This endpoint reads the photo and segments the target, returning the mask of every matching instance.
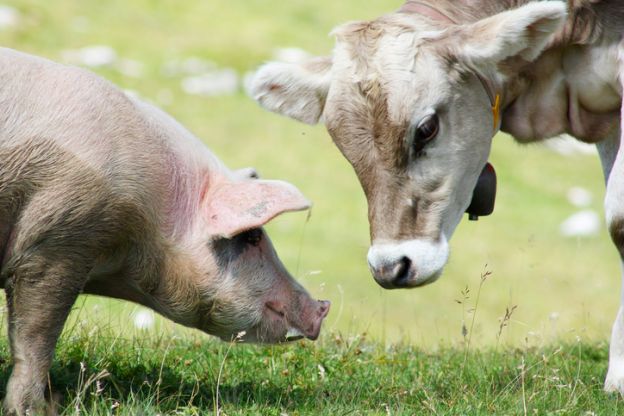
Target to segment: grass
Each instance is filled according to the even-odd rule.
[[[199,57],[244,74],[271,57],[275,48],[299,46],[315,54],[329,54],[334,41],[327,35],[333,27],[348,20],[371,18],[398,7],[401,1],[315,0],[178,1],[170,0],[10,0],[23,17],[17,27],[0,31],[0,44],[60,61],[64,50],[99,44],[111,45],[121,57],[141,62],[144,69],[140,77],[129,76],[107,66],[95,70],[105,78],[158,104],[194,132],[232,168],[255,166],[264,177],[286,179],[296,184],[315,204],[309,221],[305,214],[287,215],[272,222],[267,228],[284,263],[315,297],[329,299],[334,304],[320,343],[264,348],[236,345],[223,360],[229,346],[159,319],[154,330],[159,337],[136,331],[128,322],[136,306],[97,298],[81,298],[59,346],[52,377],[59,391],[68,391],[64,398],[68,413],[121,414],[155,413],[202,414],[213,412],[219,367],[224,363],[220,389],[223,414],[573,414],[615,414],[622,410],[620,402],[599,391],[606,370],[606,342],[617,307],[620,282],[617,256],[604,229],[597,237],[567,239],[558,234],[559,223],[577,210],[565,200],[569,187],[582,186],[594,194],[590,208],[601,212],[604,185],[597,156],[560,156],[539,145],[519,146],[502,133],[495,139],[491,157],[500,178],[496,213],[475,223],[463,221],[453,239],[451,260],[440,282],[414,291],[383,291],[373,281],[364,262],[369,241],[365,198],[349,165],[338,152],[322,126],[309,127],[263,111],[241,92],[223,97],[200,97],[183,93],[180,76],[168,76],[163,69],[171,60]],[[6,383],[8,368],[6,338],[1,339],[0,383]],[[482,283],[480,276],[488,272],[492,274]]]
[[[601,392],[603,376],[606,369],[607,347],[605,343],[563,343],[541,348],[523,346],[517,348],[466,350],[460,347],[431,350],[404,344],[385,346],[364,336],[346,336],[338,333],[326,334],[319,343],[301,342],[286,346],[263,347],[223,343],[202,337],[172,337],[155,332],[131,339],[121,338],[105,329],[87,331],[77,330],[65,335],[59,344],[51,375],[62,414],[115,415],[345,415],[405,415],[424,414],[447,415],[535,415],[599,415],[620,414],[624,409],[621,399]],[[4,389],[9,369],[8,363],[4,360],[0,365],[0,390]],[[1,356],[6,356],[7,345],[4,340],[0,345]]]

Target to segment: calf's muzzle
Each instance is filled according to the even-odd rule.
[[[374,241],[369,250],[367,258],[370,270],[378,284],[387,289],[418,287],[436,281],[448,259],[448,243],[444,237],[440,236],[437,240],[421,239],[394,241]]]

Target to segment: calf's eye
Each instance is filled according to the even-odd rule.
[[[434,114],[425,118],[418,126],[415,130],[413,139],[413,143],[414,153],[417,155],[422,152],[427,143],[431,141],[437,136],[439,129],[439,120],[438,115]]]

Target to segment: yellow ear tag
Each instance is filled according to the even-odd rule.
[[[493,133],[496,134],[499,128],[500,120],[500,94],[496,94],[494,105],[492,106],[493,122]]]

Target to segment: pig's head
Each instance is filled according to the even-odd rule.
[[[279,259],[268,236],[261,227],[276,216],[284,212],[308,209],[311,204],[294,186],[286,182],[251,179],[230,179],[213,180],[205,194],[201,210],[208,233],[201,250],[206,255],[201,267],[200,298],[202,312],[199,324],[200,329],[228,341],[238,336],[244,341],[273,343],[296,340],[305,337],[313,340],[318,337],[322,321],[329,311],[329,302],[313,300],[305,289],[292,278]]]

